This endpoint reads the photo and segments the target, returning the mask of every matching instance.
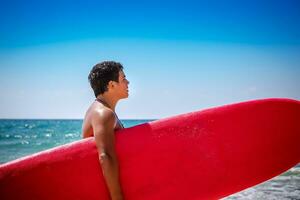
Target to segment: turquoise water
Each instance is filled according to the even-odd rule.
[[[44,150],[57,146],[61,145],[81,139],[81,130],[82,120],[0,120],[0,164],[28,155]],[[121,120],[125,127],[129,127],[150,121],[152,120]]]
[[[28,155],[44,150],[71,142],[76,141],[81,139],[81,130],[82,120],[0,120],[0,164]],[[230,196],[223,200],[229,200],[260,199],[275,200],[279,199],[281,200],[300,199],[300,166],[298,165],[283,174],[256,186]],[[153,120],[121,120],[125,127],[130,127]]]

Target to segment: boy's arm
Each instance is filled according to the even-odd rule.
[[[100,164],[101,164],[103,175],[110,193],[112,200],[122,200],[123,198],[121,187],[119,181],[119,173],[118,162],[115,150],[115,142],[114,131],[115,117],[113,112],[109,110],[104,110],[97,112],[93,118],[92,123],[94,134],[96,144],[98,151]]]

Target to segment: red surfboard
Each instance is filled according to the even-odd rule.
[[[265,181],[284,172],[300,162],[300,101],[288,99],[266,99],[239,103],[176,116],[147,123],[116,132],[116,147],[120,168],[120,179],[125,198],[129,200],[186,199],[219,199]],[[59,200],[74,199],[105,200],[110,198],[104,181],[95,143],[93,138],[88,138],[13,161],[0,166],[0,199],[52,199]]]

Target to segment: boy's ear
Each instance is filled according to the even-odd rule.
[[[114,86],[114,82],[113,81],[109,81],[108,86],[109,88],[113,88]]]

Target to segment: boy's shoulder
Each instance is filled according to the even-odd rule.
[[[100,122],[116,121],[115,120],[115,115],[113,111],[111,109],[104,106],[98,105],[94,106],[93,106],[90,111],[91,118],[96,120]]]

